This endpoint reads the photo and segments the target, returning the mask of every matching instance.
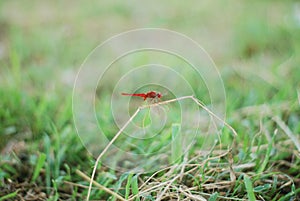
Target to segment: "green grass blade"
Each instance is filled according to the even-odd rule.
[[[58,186],[56,181],[52,179],[53,188],[55,193],[54,194],[54,195],[51,200],[52,201],[57,201],[59,197],[58,190]]]
[[[135,175],[132,179],[131,188],[132,186],[132,191],[133,195],[138,195],[139,191],[138,186],[138,175]],[[140,201],[139,197],[138,197],[134,200],[139,201]]]
[[[216,193],[213,193],[210,197],[208,201],[216,201],[217,199],[219,194],[217,193],[219,192],[214,192]]]
[[[250,201],[254,201],[256,200],[253,187],[252,183],[250,179],[247,175],[244,175],[244,181],[247,192],[248,198]]]
[[[48,135],[45,135],[44,138],[44,144],[47,161],[46,168],[45,166],[46,170],[46,185],[47,189],[46,189],[48,194],[50,193],[51,183],[51,157],[50,155],[51,143],[50,139]]]
[[[125,199],[129,199],[128,198],[130,194],[130,185],[131,187],[133,173],[131,173],[128,175],[127,182],[125,189]]]
[[[144,113],[143,117],[144,115],[143,120],[142,124],[143,122],[143,128],[148,127],[146,126],[151,125],[151,116],[150,111],[151,111],[149,107],[146,111],[145,109],[145,115]]]
[[[17,194],[19,190],[16,191],[11,193],[4,196],[0,197],[0,201],[9,200],[7,199],[14,198],[16,195],[17,197]]]
[[[120,189],[123,182],[128,177],[128,173],[125,173],[121,175],[119,179],[116,183],[114,189],[115,192],[118,193]],[[116,197],[112,197],[112,201],[115,201],[116,199]]]
[[[281,197],[278,201],[293,200],[295,200],[291,198],[297,196],[300,192],[300,188],[296,189],[295,188],[294,184],[293,183],[291,192],[287,193],[285,196]]]
[[[21,82],[21,65],[20,56],[17,51],[16,49],[12,49],[11,51],[10,58],[11,63],[12,71],[14,78],[14,82],[15,82],[17,86],[19,86]]]
[[[262,173],[266,168],[267,164],[268,164],[271,153],[272,147],[273,149],[273,145],[275,138],[276,134],[274,134],[271,141],[269,142],[267,150],[265,156],[263,163],[261,164],[258,170],[258,173]]]
[[[41,170],[45,163],[46,159],[46,154],[42,153],[41,153],[39,157],[36,165],[35,168],[31,182],[32,183],[34,183],[36,180]]]
[[[271,189],[272,185],[270,184],[263,184],[265,185],[261,185],[254,188],[254,192],[263,192],[268,190]]]

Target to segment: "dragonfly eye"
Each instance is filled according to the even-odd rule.
[[[162,95],[160,94],[162,93],[158,93],[157,96],[159,98],[161,98]]]

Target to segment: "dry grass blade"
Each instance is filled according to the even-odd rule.
[[[94,181],[90,180],[92,179],[90,178],[82,172],[80,170],[76,170],[76,173],[83,178],[88,181],[93,183],[94,185],[98,187],[102,190],[114,196],[120,200],[125,201],[127,200],[123,198],[123,197],[111,190]]]
[[[167,170],[168,169],[172,168],[172,166],[168,166],[170,167],[167,167],[157,171],[150,176],[139,188],[139,190],[143,189],[144,185],[145,187],[147,183],[159,173]]]
[[[200,195],[196,195],[189,193],[188,193],[184,190],[181,188],[179,188],[179,191],[191,200],[203,201],[207,201],[207,199],[206,199]]]
[[[154,190],[157,191],[159,190],[157,189],[161,189],[164,185],[168,183],[169,182],[162,182],[149,188],[143,191],[139,192],[139,194],[134,196],[129,199],[129,201],[133,200],[140,195],[153,192]]]
[[[88,191],[87,198],[86,200],[88,201],[90,196],[91,189],[94,178],[98,164],[103,155],[106,153],[109,148],[121,134],[123,131],[134,118],[138,113],[140,110],[140,108],[138,108],[134,114],[132,116],[119,131],[114,137],[108,144],[100,154],[97,159],[95,163],[95,165],[93,170],[89,187]]]
[[[232,184],[235,184],[230,181],[221,181],[219,182],[212,183],[206,184],[202,184],[202,187],[206,189],[207,190],[219,189],[217,190],[225,189],[229,189]]]
[[[231,126],[226,122],[219,117],[211,111],[200,101],[194,97],[192,95],[192,98],[197,104],[211,115],[221,122],[230,129],[233,133],[236,138],[237,134],[237,133],[233,127]]]
[[[188,159],[188,153],[187,151],[184,155],[184,157],[181,169],[180,174],[181,175],[179,179],[180,182],[182,182],[183,177],[185,169]]]
[[[250,169],[255,167],[256,165],[257,164],[253,162],[251,163],[242,164],[234,166],[233,165],[233,169],[236,170],[241,169],[239,170],[246,169]]]
[[[158,201],[162,200],[162,198],[165,194],[166,192],[175,180],[179,178],[181,176],[179,175],[175,176],[172,180],[169,181],[167,185],[164,189],[158,196],[156,199]]]
[[[233,159],[231,151],[230,151],[228,155],[229,167],[230,173],[230,177],[232,184],[235,183],[236,179],[236,177],[235,173],[233,169]]]
[[[294,143],[300,153],[300,143],[296,136],[295,136],[287,125],[277,116],[276,116],[272,118],[279,126],[292,141]]]

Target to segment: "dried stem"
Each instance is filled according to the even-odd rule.
[[[91,180],[89,177],[79,170],[76,170],[76,173],[86,180],[92,183],[93,183],[102,190],[114,196],[120,200],[125,201],[127,200],[125,199],[121,196],[108,188],[107,188],[104,186],[96,182]]]
[[[97,167],[99,162],[102,157],[106,152],[109,148],[115,141],[120,135],[123,131],[134,118],[138,113],[141,109],[139,107],[134,114],[132,116],[119,131],[108,144],[100,154],[97,159],[94,166],[92,174],[91,179],[89,186],[87,197],[86,201],[87,200],[88,201],[90,196],[92,185],[94,178]]]
[[[202,108],[206,111],[211,115],[221,122],[230,129],[233,133],[236,138],[237,134],[237,133],[234,128],[227,123],[211,111],[199,100],[197,99],[193,96],[191,98]]]

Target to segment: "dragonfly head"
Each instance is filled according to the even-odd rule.
[[[161,98],[162,96],[162,94],[158,92],[157,95],[158,98]]]

